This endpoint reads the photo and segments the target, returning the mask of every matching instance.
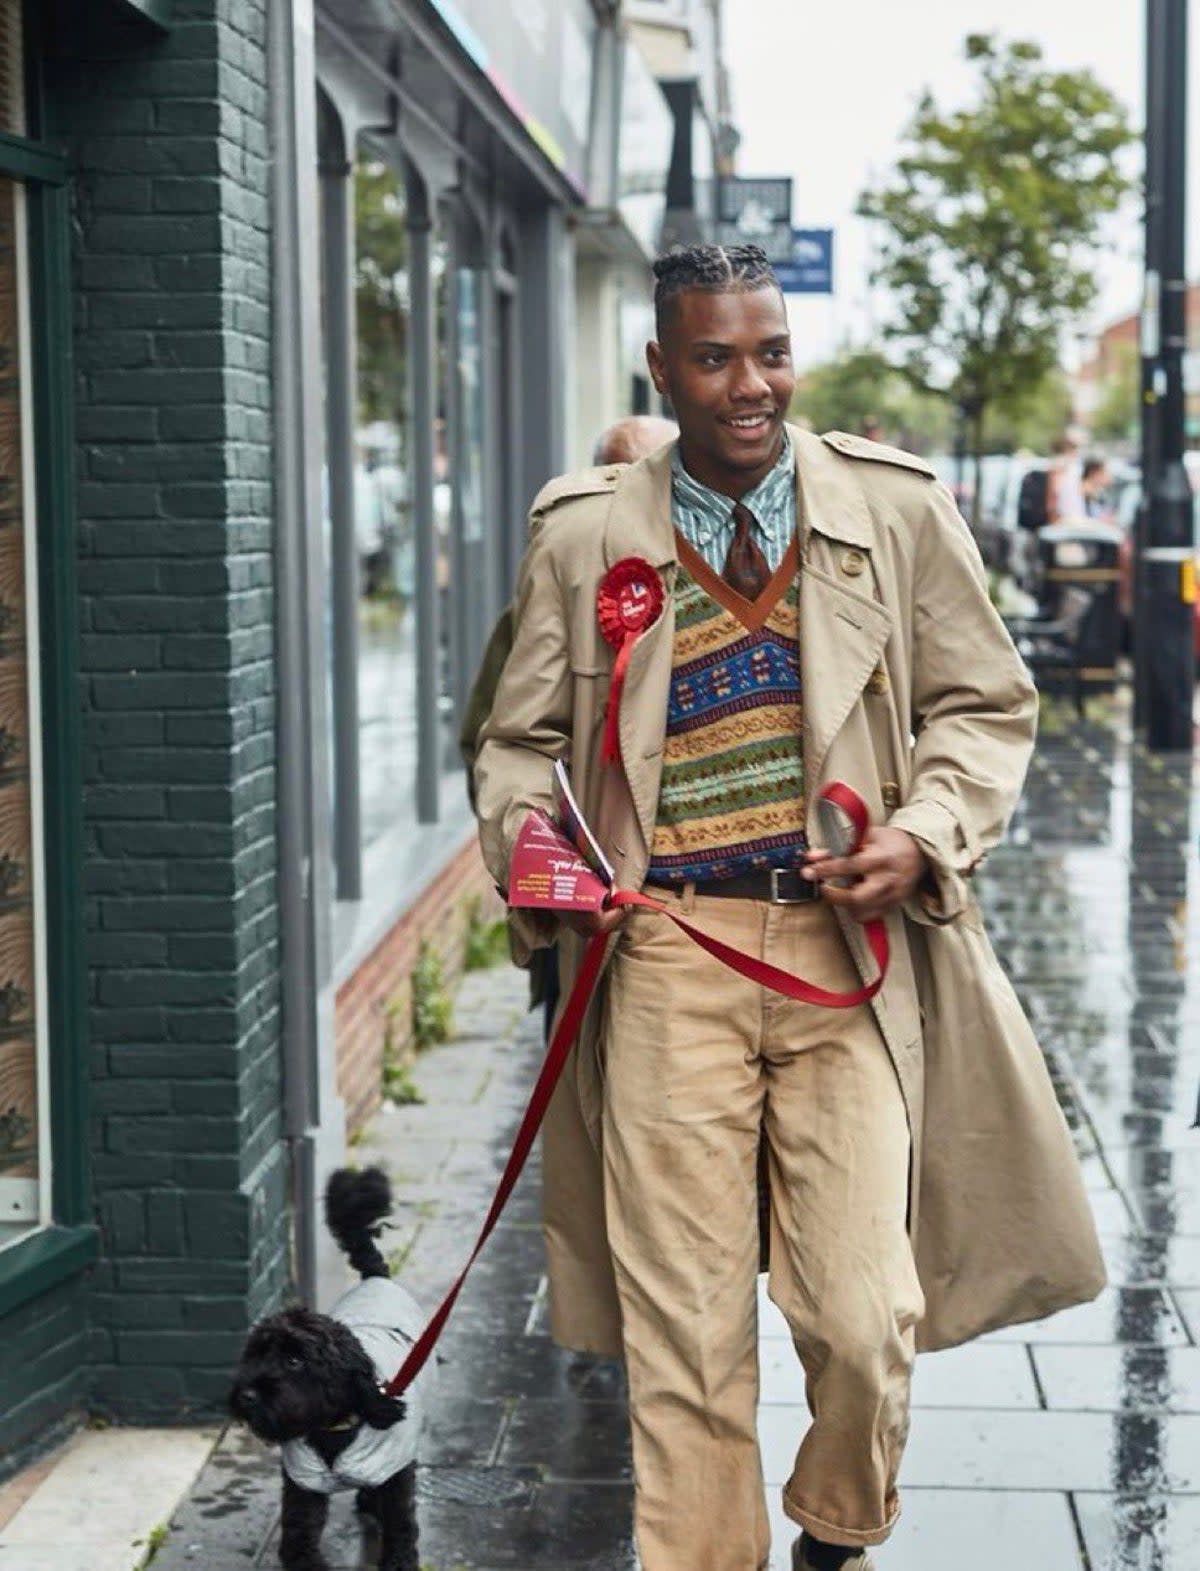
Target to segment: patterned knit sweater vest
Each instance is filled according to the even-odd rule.
[[[806,845],[801,719],[798,552],[794,539],[768,586],[752,605],[738,597],[681,536],[675,592],[676,625],[663,771],[647,881],[658,884],[717,881],[757,870],[797,866]]]

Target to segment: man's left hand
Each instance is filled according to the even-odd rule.
[[[822,897],[830,903],[844,908],[858,921],[865,922],[884,916],[888,911],[910,899],[928,873],[928,864],[924,853],[915,839],[903,830],[883,826],[869,828],[860,850],[848,857],[835,857],[828,850],[814,849],[808,852],[803,877],[820,882]],[[853,879],[848,887],[839,887],[830,880]]]

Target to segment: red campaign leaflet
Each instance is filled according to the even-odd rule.
[[[519,832],[510,865],[508,902],[511,907],[569,911],[599,911],[604,906],[611,885],[590,866],[568,837],[542,813],[530,812]]]
[[[553,793],[559,827],[596,874],[611,888],[615,883],[615,871],[585,819],[571,786],[566,766],[560,759],[553,768]]]

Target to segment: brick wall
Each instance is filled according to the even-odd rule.
[[[73,158],[77,471],[82,617],[87,929],[93,1069],[93,1173],[104,1256],[92,1279],[94,1404],[128,1419],[180,1419],[221,1403],[245,1322],[278,1296],[286,1277],[285,1154],[281,1136],[275,868],[268,170],[264,0],[175,0],[173,30],[59,30],[48,78],[53,127]]]
[[[405,915],[338,990],[335,1007],[338,1089],[345,1103],[348,1131],[354,1132],[379,1105],[385,1044],[391,1031],[395,1047],[402,1052],[411,1040],[411,974],[422,944],[429,943],[442,958],[448,985],[453,986],[461,973],[468,914],[475,901],[483,920],[494,920],[504,913],[473,836]]]
[[[0,1422],[0,1479],[22,1466],[32,1453],[53,1441],[61,1427],[77,1420],[86,1390],[88,1351],[86,1285],[78,1277],[25,1304],[4,1318],[0,1332],[0,1387],[5,1397]]]

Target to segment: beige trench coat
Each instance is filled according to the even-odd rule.
[[[1019,795],[1035,732],[1036,693],[987,595],[979,556],[950,496],[922,460],[838,432],[822,438],[793,428],[802,544],[801,625],[805,775],[810,805],[825,782],[843,779],[864,796],[873,818],[913,833],[927,854],[938,892],[889,917],[893,964],[873,1007],[905,1097],[913,1140],[910,1223],[927,1307],[918,1344],[930,1350],[1093,1298],[1104,1284],[1103,1266],[1074,1151],[1039,1048],[983,932],[968,879],[1003,830]],[[551,763],[568,756],[576,789],[626,888],[642,887],[656,814],[672,661],[674,555],[669,448],[631,467],[590,471],[554,482],[537,499],[517,596],[515,642],[481,738],[475,778],[484,860],[503,887],[515,834],[531,807],[550,808]],[[604,1056],[603,981],[545,1124],[545,1219],[554,1335],[563,1345],[612,1355],[620,1351],[620,1322],[604,1226],[599,1138]],[[630,555],[649,560],[665,580],[665,609],[633,651],[620,716],[622,768],[600,764],[599,751],[613,656],[598,630],[596,586],[613,564]],[[517,950],[532,949],[559,936],[550,917],[526,911],[513,916]],[[846,918],[842,929],[865,977],[872,968],[859,925]],[[582,945],[562,933],[564,994],[574,978]]]

